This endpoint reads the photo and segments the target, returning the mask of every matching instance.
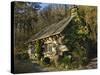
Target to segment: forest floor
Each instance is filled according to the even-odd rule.
[[[95,58],[91,59],[91,61],[87,64],[89,65],[85,66],[85,69],[96,69],[97,67],[97,58]]]
[[[16,60],[15,65],[14,63],[15,67],[14,65],[15,69],[14,68],[16,74],[17,73],[28,73],[41,72],[46,72],[48,70],[44,70],[43,67],[42,68],[39,64],[30,62],[31,61],[22,61]]]
[[[48,67],[50,66],[45,67],[41,66],[33,61],[34,62],[28,61],[22,61],[16,60],[15,67],[14,65],[15,69],[15,73],[29,73],[42,72],[46,72],[55,71],[59,71],[60,70],[56,69],[56,67]],[[97,58],[93,58],[88,64],[89,65],[87,65],[83,68],[81,69],[96,69],[97,67]]]

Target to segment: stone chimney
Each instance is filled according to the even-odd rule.
[[[71,7],[70,13],[71,11],[71,16],[78,16],[78,6],[74,5]]]
[[[74,5],[71,7],[70,13],[71,11],[70,15],[71,13],[71,17],[74,17],[74,21],[80,23],[81,23],[81,19],[79,15],[78,10],[79,9],[78,6]]]

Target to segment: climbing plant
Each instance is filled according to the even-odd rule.
[[[39,40],[37,40],[35,44],[35,52],[37,55],[37,59],[40,60],[41,58],[42,51],[41,48],[41,44]]]
[[[87,49],[84,45],[84,43],[86,43],[87,39],[89,35],[89,31],[88,27],[85,22],[83,18],[77,13],[76,15],[70,23],[66,30],[68,31],[64,31],[66,34],[66,40],[67,38],[66,44],[72,52],[73,58],[73,62],[71,63],[75,62],[79,63],[77,64],[78,68],[79,66],[84,64],[85,62],[86,64],[87,56]],[[87,45],[89,44],[85,44],[85,45],[89,46]]]

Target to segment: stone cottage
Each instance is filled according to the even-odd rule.
[[[80,21],[80,17],[78,15],[78,7],[77,6],[73,6],[70,10],[70,15],[66,18],[65,18],[57,23],[55,23],[43,29],[36,34],[29,40],[28,41],[27,43],[34,42],[38,40],[41,40],[39,41],[43,42],[42,48],[43,46],[44,52],[43,50],[44,57],[49,57],[51,59],[55,58],[53,57],[57,55],[62,55],[64,51],[65,52],[69,51],[69,50],[67,46],[66,46],[64,41],[67,41],[66,37],[67,31],[66,33],[66,28],[68,28],[68,27],[72,21],[78,23],[76,22],[82,23]]]

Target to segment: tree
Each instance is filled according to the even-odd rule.
[[[23,48],[24,42],[30,38],[35,32],[36,30],[34,29],[37,29],[33,27],[35,27],[38,20],[38,12],[37,14],[38,10],[42,7],[39,6],[39,3],[35,3],[25,2],[15,2],[14,13],[14,21],[15,35],[15,43],[16,45],[15,46],[19,48]]]
[[[97,54],[97,7],[93,6],[80,6],[79,9],[80,16],[83,18],[86,23],[86,27],[87,26],[89,30],[88,41],[87,39],[88,45],[90,50],[88,50],[89,52],[89,56],[90,58],[96,56]]]

